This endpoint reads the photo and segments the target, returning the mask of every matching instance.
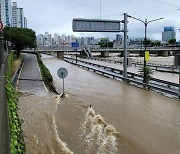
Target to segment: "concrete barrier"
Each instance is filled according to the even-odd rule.
[[[0,154],[9,154],[11,153],[10,148],[10,135],[9,124],[8,111],[6,99],[6,93],[5,89],[6,81],[5,77],[6,69],[6,65],[4,64],[1,65],[0,74]]]

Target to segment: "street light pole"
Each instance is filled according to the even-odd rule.
[[[147,23],[148,25],[147,20],[146,18],[144,23],[145,27],[145,36],[144,41],[145,45],[144,58],[144,75],[143,82],[146,83],[146,74],[145,70],[146,66],[146,61],[145,54],[147,46]]]
[[[154,19],[154,20],[147,21],[147,20],[146,18],[144,22],[143,20],[130,16],[129,14],[128,17],[132,18],[141,22],[145,25],[145,35],[144,42],[145,44],[144,51],[145,49],[144,54],[144,67],[143,71],[144,69],[144,74],[143,81],[144,83],[148,82],[146,80],[146,74],[145,70],[146,66],[146,60],[145,55],[147,47],[147,25],[152,22],[163,19],[163,18]]]

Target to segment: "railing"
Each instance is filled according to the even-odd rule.
[[[167,64],[162,64],[164,63],[154,65],[154,63],[147,63],[146,65],[152,68],[154,68],[154,70],[159,71],[173,73],[178,73],[178,71],[174,65],[171,64],[173,63],[169,63],[169,65]],[[117,60],[108,59],[102,58],[98,58],[94,57],[90,59],[94,60],[103,61],[113,63],[118,63],[122,64],[123,63],[123,59]],[[141,66],[145,63],[140,61],[134,61],[133,59],[132,64],[134,64],[136,68],[137,64],[139,66]]]
[[[172,95],[172,97],[176,98],[180,98],[180,94],[178,90],[179,88],[179,84],[174,83],[167,81],[162,80],[154,78],[151,78],[148,84],[143,83],[143,76],[139,74],[128,72],[127,75],[127,82],[128,82],[137,86],[142,87],[148,87],[148,89],[151,89],[162,93],[167,95],[168,94]],[[93,63],[78,59],[78,63],[76,63],[74,58],[64,57],[64,60],[69,63],[88,69],[108,77],[124,80],[123,73],[123,71],[115,68],[110,67],[97,64]]]

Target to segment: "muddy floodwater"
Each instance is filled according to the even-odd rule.
[[[152,91],[146,91],[132,86],[116,80],[107,78],[90,71],[78,67],[67,63],[52,56],[44,56],[42,58],[44,63],[49,69],[54,79],[54,84],[59,92],[62,92],[62,85],[63,81],[57,76],[57,70],[61,67],[65,67],[68,71],[68,75],[65,79],[65,86],[66,98],[61,98],[55,112],[55,123],[58,136],[67,146],[73,153],[78,154],[148,154],[180,154],[180,103],[178,100],[174,100]]]

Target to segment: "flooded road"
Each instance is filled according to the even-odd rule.
[[[43,56],[43,61],[50,71],[54,79],[54,84],[57,88],[58,91],[62,92],[62,80],[57,75],[57,70],[61,67],[65,67],[69,73],[65,81],[65,91],[68,96],[61,100],[59,105],[55,114],[55,118],[58,134],[61,140],[67,144],[71,151],[72,151],[76,154],[90,154],[99,153],[136,154],[134,153],[143,154],[179,154],[180,150],[180,106],[179,101],[171,99],[151,91],[147,91],[125,84],[122,82],[107,78],[67,63],[61,60],[59,60],[51,56]],[[104,131],[112,125],[114,134],[108,135]],[[98,116],[98,122],[93,118]],[[92,104],[92,109],[88,106]],[[87,114],[91,111],[91,114]]]
[[[171,73],[156,71],[154,69],[153,78],[155,78],[171,82],[175,83],[179,83],[179,76],[176,72],[176,75],[175,73]],[[123,64],[112,63],[101,61],[86,59],[80,59],[82,60],[90,62],[97,64],[104,65],[102,66],[107,66],[118,69],[123,70]],[[132,65],[132,66],[127,68],[127,71],[130,72],[134,73],[139,74],[139,72],[140,66],[138,66]]]
[[[37,63],[36,56],[29,54],[25,54],[25,62],[22,69],[21,73],[19,77],[21,80],[18,80],[18,90],[21,94],[18,102],[18,113],[19,117],[22,121],[22,129],[26,147],[26,154],[40,154],[38,153],[47,154],[52,154],[56,153],[65,154],[73,154],[68,148],[65,143],[61,141],[58,135],[56,128],[55,122],[55,118],[54,114],[57,108],[59,101],[59,97],[51,93],[46,90],[42,81],[41,82],[41,77]],[[27,79],[23,81],[22,79]]]

